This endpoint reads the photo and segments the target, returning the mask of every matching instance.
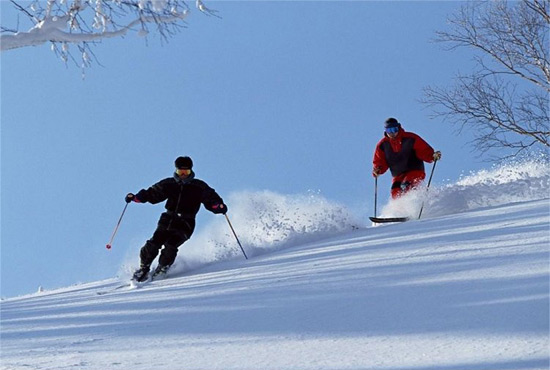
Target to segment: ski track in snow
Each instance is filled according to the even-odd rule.
[[[125,288],[98,295],[121,284],[117,278],[2,300],[1,308],[1,370],[46,369],[269,369],[506,370],[541,370],[549,368],[549,282],[550,210],[548,166],[523,164],[468,176],[456,184],[431,189],[423,220],[351,230],[359,223],[343,208],[314,195],[287,197],[268,192],[235,194],[235,223],[243,224],[247,214],[261,220],[240,229],[253,257],[246,262],[229,243],[219,224],[210,225],[211,236],[198,239],[211,241],[202,255],[197,246],[186,249],[169,279],[145,284],[137,289]],[[418,193],[383,208],[386,214],[395,210],[416,212],[422,200]],[[275,217],[284,220],[265,238],[257,230],[266,229]]]

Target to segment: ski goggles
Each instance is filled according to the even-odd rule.
[[[399,131],[399,127],[389,127],[385,129],[386,134],[387,133],[394,134],[398,132]]]
[[[190,175],[191,171],[191,169],[181,168],[177,168],[176,170],[176,174],[179,176],[186,175]]]

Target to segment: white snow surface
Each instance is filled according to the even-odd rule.
[[[245,260],[221,217],[184,245],[168,279],[134,287],[111,290],[126,281],[131,260],[121,266],[121,277],[2,300],[1,305],[1,369],[119,369],[140,370],[163,369],[306,369],[471,370],[541,370],[549,368],[549,324],[550,174],[548,162],[538,160],[506,165],[464,177],[458,183],[424,189],[383,207],[382,216],[415,215],[424,201],[423,219],[374,227],[362,225],[346,208],[322,198],[319,194],[285,196],[269,192],[242,192],[231,197],[230,217],[250,258]]]

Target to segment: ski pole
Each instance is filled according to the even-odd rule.
[[[376,219],[377,215],[377,197],[378,181],[378,177],[375,177],[375,185],[374,202],[374,216]]]
[[[225,217],[229,225],[242,252],[246,260],[248,258],[239,240],[231,223],[227,215],[228,214],[224,214]]]
[[[124,208],[116,226],[109,242],[106,246],[107,249],[111,249],[113,240],[117,232],[123,217],[129,203],[126,203],[125,207]]]
[[[437,161],[438,160],[434,160],[434,164],[432,168],[428,183],[427,185],[426,192],[427,193],[430,186],[435,168]],[[424,206],[424,202],[423,200],[422,205],[419,214],[418,219],[420,219],[423,211]]]

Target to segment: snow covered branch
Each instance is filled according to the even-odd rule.
[[[34,27],[27,32],[18,32],[12,35],[0,35],[0,51],[24,47],[40,45],[49,42],[69,43],[77,44],[77,43],[98,41],[104,39],[123,36],[133,27],[139,24],[161,22],[165,23],[176,22],[182,20],[187,16],[188,12],[184,11],[183,13],[168,17],[156,18],[152,16],[139,18],[134,20],[127,25],[120,29],[111,31],[105,30],[101,32],[85,32],[75,33],[65,30],[70,20],[70,16],[55,17],[49,17],[41,21]]]
[[[88,64],[89,56],[85,55],[90,49],[90,44],[106,39],[123,36],[131,32],[135,32],[141,36],[149,35],[149,27],[154,26],[162,39],[166,39],[174,34],[185,25],[184,21],[189,13],[189,8],[185,1],[178,0],[49,0],[45,2],[36,0],[26,7],[14,0],[10,0],[18,12],[33,24],[27,31],[17,31],[2,24],[2,33],[0,37],[0,51],[52,43],[52,47],[66,62],[68,55],[69,45],[77,45],[79,50],[83,53],[83,64]],[[215,12],[205,7],[201,0],[196,0],[196,6],[199,11],[207,15],[215,15]]]

